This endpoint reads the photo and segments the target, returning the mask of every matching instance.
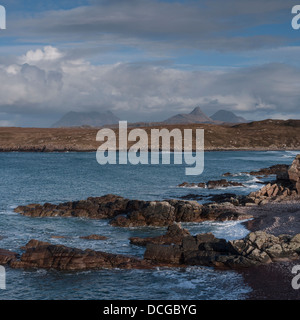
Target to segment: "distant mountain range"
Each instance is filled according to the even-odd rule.
[[[67,127],[80,127],[84,126],[97,127],[101,127],[107,125],[111,125],[118,124],[120,119],[110,111],[102,112],[102,113],[94,111],[92,112],[77,112],[71,111],[64,115],[59,121],[55,123],[52,127],[56,128]],[[248,121],[242,117],[235,115],[232,111],[220,110],[218,111],[210,117],[209,117],[202,111],[200,107],[196,107],[191,113],[185,114],[178,114],[169,118],[161,123],[170,124],[189,124],[206,123],[210,124],[235,123],[246,123],[250,121]]]
[[[178,114],[169,118],[168,119],[164,121],[164,123],[171,124],[175,124],[194,123],[212,123],[215,121],[210,118],[202,111],[200,107],[196,107],[191,113],[187,114]]]
[[[209,117],[202,111],[200,107],[196,107],[191,113],[187,114],[178,114],[167,119],[163,123],[172,124],[197,123],[210,123],[214,124],[229,123],[244,123],[248,122],[247,120],[234,114],[233,112],[224,110],[220,110],[218,111],[210,117]]]
[[[102,113],[94,111],[92,112],[77,112],[71,111],[64,115],[59,121],[55,123],[52,127],[56,128],[67,127],[79,127],[83,126],[100,127],[106,125],[110,125],[119,123],[119,118],[112,113],[111,111],[107,111]]]

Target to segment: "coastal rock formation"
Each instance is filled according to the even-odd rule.
[[[251,202],[258,205],[259,204],[265,204],[271,201],[281,201],[289,199],[292,199],[297,197],[297,191],[284,186],[278,183],[274,183],[274,184],[269,183],[269,184],[265,186],[259,190],[255,192],[250,193],[248,199]]]
[[[201,188],[214,189],[231,187],[240,186],[244,186],[243,184],[235,181],[228,181],[225,179],[222,179],[218,180],[213,180],[209,181],[206,183],[192,183],[184,182],[178,185],[178,187],[183,187],[190,188],[197,187]]]
[[[278,201],[296,199],[300,198],[300,155],[297,155],[291,166],[286,168],[282,167],[281,171],[277,173],[276,181],[274,183],[270,183],[265,186],[258,191],[250,193],[248,199],[253,201],[254,204],[265,204],[271,201]]]
[[[200,222],[206,220],[223,220],[243,219],[238,214],[233,205],[229,204],[214,204],[202,205],[195,201],[186,201],[173,199],[162,201],[152,201],[130,200],[114,195],[107,195],[102,197],[90,198],[86,200],[77,201],[64,203],[56,205],[47,203],[43,205],[37,204],[33,204],[26,206],[19,206],[14,211],[27,216],[36,217],[52,217],[56,216],[67,217],[80,217],[96,219],[110,219],[111,225],[121,227],[150,226],[166,226],[170,225],[174,222]]]
[[[22,268],[26,269],[31,268],[40,268],[47,269],[66,270],[70,271],[77,270],[87,270],[100,269],[104,268],[109,269],[117,268],[124,269],[143,269],[152,267],[152,262],[141,260],[137,258],[127,256],[96,251],[90,249],[82,250],[80,249],[67,247],[63,245],[54,245],[49,243],[36,240],[32,240],[23,248],[27,251],[22,254],[20,260],[15,259],[10,262],[10,266],[13,268]]]
[[[53,217],[57,216],[68,217],[83,217],[95,219],[101,219],[112,218],[117,215],[121,213],[126,212],[127,205],[129,200],[118,196],[109,194],[101,197],[90,197],[86,200],[75,201],[58,204],[58,205],[47,203],[43,205],[37,204],[32,204],[25,206],[21,206],[17,207],[14,211],[21,214],[26,216],[37,217]]]
[[[283,164],[277,164],[267,168],[263,168],[257,171],[243,172],[254,176],[263,176],[276,175],[285,174],[289,167],[289,165]]]
[[[222,268],[234,268],[247,267],[270,263],[284,259],[298,259],[300,252],[300,234],[294,236],[282,235],[278,237],[259,231],[251,233],[243,239],[239,240],[227,241],[223,239],[219,239],[210,233],[193,236],[187,234],[182,239],[181,243],[171,244],[170,245],[153,243],[148,243],[145,252],[144,259],[149,260],[154,263],[171,264],[212,266]]]

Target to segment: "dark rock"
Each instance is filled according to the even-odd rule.
[[[47,203],[46,202],[43,206],[39,204],[33,204],[25,206],[20,206],[15,209],[15,212],[19,213],[26,216],[37,217],[51,217],[55,216],[70,217],[83,217],[95,219],[103,219],[112,218],[126,211],[127,205],[129,200],[123,198],[115,195],[107,195],[100,197],[91,197],[85,200],[70,202],[63,203],[58,205]]]
[[[234,186],[243,186],[243,184],[238,182],[228,181],[226,179],[222,179],[220,180],[216,180],[208,181],[207,184],[207,188],[210,189],[224,188]]]
[[[278,175],[282,175],[284,176],[290,166],[283,164],[276,164],[278,165],[274,165],[268,168],[263,168],[257,171],[245,172],[243,173],[249,174],[255,176],[261,176]]]
[[[185,182],[177,186],[180,187],[187,187],[191,188],[195,187],[212,189],[223,188],[225,188],[235,186],[243,186],[243,184],[238,182],[232,181],[227,181],[226,179],[223,179],[219,180],[213,180],[209,181],[206,183],[189,183]]]

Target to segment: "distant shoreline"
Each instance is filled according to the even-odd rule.
[[[62,150],[58,149],[56,150],[31,149],[22,149],[10,150],[0,149],[0,153],[94,153],[98,150]],[[203,151],[205,152],[233,152],[246,151],[244,152],[251,151],[255,152],[274,151],[295,151],[295,152],[300,150],[300,146],[298,149],[268,149],[258,148],[230,149],[221,149],[223,148],[215,149],[207,149]],[[166,152],[163,150],[159,150],[159,152]],[[151,152],[150,148],[147,152]],[[117,152],[121,151],[117,149],[116,152]],[[174,153],[174,150],[169,151]],[[195,152],[195,150],[192,151]]]

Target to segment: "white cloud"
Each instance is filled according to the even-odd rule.
[[[181,112],[187,112],[198,104],[210,115],[219,109],[224,108],[243,114],[251,112],[251,116],[255,117],[256,111],[269,117],[273,114],[297,114],[300,101],[300,94],[298,88],[300,77],[299,69],[282,64],[268,64],[257,67],[242,68],[217,71],[200,71],[180,70],[169,67],[120,63],[108,65],[94,65],[82,59],[72,59],[55,47],[46,47],[40,50],[30,51],[18,59],[19,63],[5,64],[0,65],[0,97],[0,111],[13,114],[44,113],[62,113],[72,110],[76,111],[110,109],[118,115],[127,115],[130,120],[154,120]]]

